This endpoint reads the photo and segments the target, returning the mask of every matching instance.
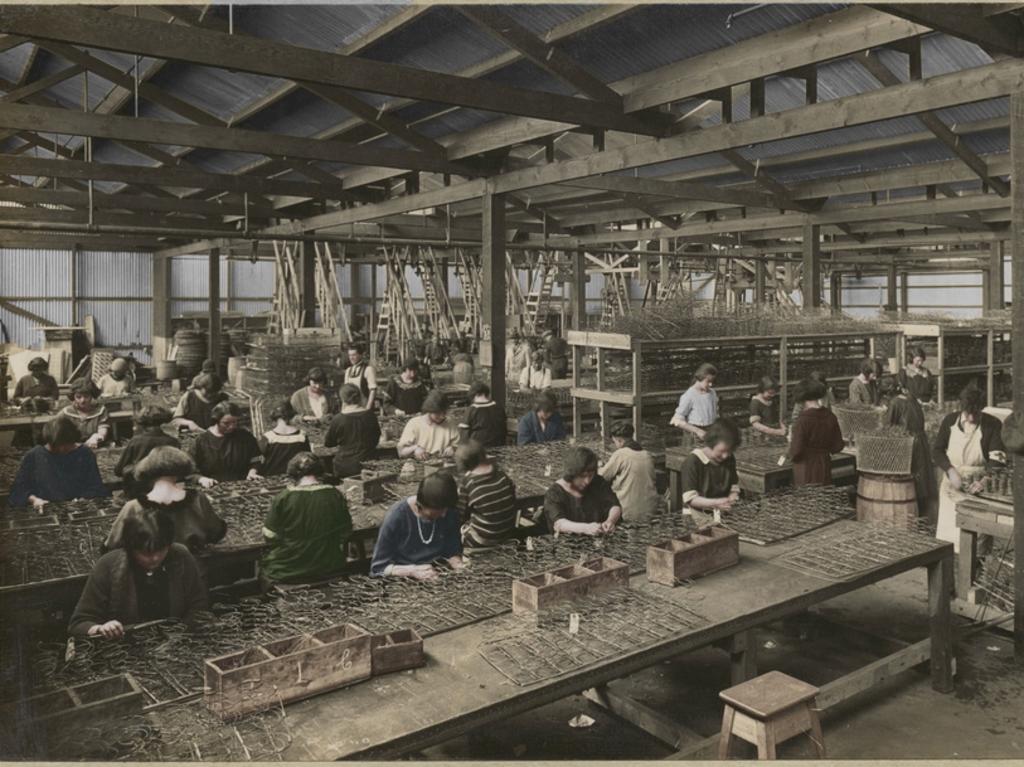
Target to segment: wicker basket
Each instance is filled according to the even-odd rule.
[[[834,404],[831,411],[836,415],[844,441],[849,441],[853,439],[855,434],[859,433],[876,431],[882,427],[882,418],[884,411],[874,409],[851,407],[839,404]]]
[[[912,435],[900,436],[887,434],[883,435],[861,432],[857,432],[855,438],[857,450],[857,471],[886,475],[910,475],[912,471],[912,464],[914,439]]]

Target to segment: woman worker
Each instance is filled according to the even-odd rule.
[[[275,423],[274,428],[265,432],[258,441],[259,448],[263,458],[261,470],[262,476],[276,476],[285,474],[290,460],[300,453],[312,451],[307,435],[291,423],[297,414],[288,400],[283,400],[270,412],[270,417]]]
[[[149,489],[138,486],[133,474],[135,465],[149,454],[154,448],[165,446],[180,448],[180,443],[176,438],[165,433],[161,427],[171,421],[172,415],[167,409],[156,406],[145,406],[134,418],[136,432],[123,450],[114,471],[116,475],[125,479],[126,485],[126,494],[131,498]]]
[[[39,509],[49,502],[65,501],[80,498],[108,497],[111,493],[103,484],[93,451],[78,443],[81,437],[77,426],[67,418],[57,417],[49,421],[43,428],[44,445],[38,445],[29,450],[23,458],[9,494],[8,503],[13,507],[31,505]]]
[[[771,436],[785,437],[787,433],[786,425],[781,419],[779,402],[778,398],[779,388],[778,384],[773,378],[766,376],[760,380],[757,392],[751,399],[749,421],[752,429]]]
[[[321,367],[314,367],[308,371],[306,378],[307,385],[297,390],[292,394],[290,402],[295,411],[304,421],[313,422],[329,419],[337,410],[337,400],[327,391],[328,379],[326,374]]]
[[[372,412],[376,403],[378,387],[375,368],[364,360],[364,352],[361,345],[354,343],[349,343],[347,350],[349,364],[344,373],[343,385],[353,385],[358,389],[366,403],[366,409]]]
[[[241,413],[237,406],[229,402],[221,402],[211,412],[212,426],[197,437],[191,449],[197,470],[200,475],[199,482],[205,488],[222,481],[234,481],[244,479],[255,479],[259,477],[258,465],[263,459],[256,439],[248,430],[238,426]]]
[[[490,387],[484,382],[475,382],[468,391],[470,403],[465,416],[465,421],[459,425],[461,438],[463,442],[471,440],[478,442],[486,447],[500,447],[506,445],[507,421],[504,407],[492,400]]]
[[[121,397],[131,393],[134,388],[134,377],[130,374],[128,361],[123,358],[117,358],[112,361],[109,367],[108,373],[102,376],[98,384],[101,397]]]
[[[463,525],[462,532],[464,545],[471,548],[483,548],[497,545],[512,537],[516,527],[517,517],[515,486],[511,480],[488,455],[485,447],[478,442],[468,441],[459,446],[455,456],[457,468],[463,475],[460,485],[459,506]]]
[[[822,407],[821,402],[826,395],[825,385],[810,378],[801,384],[797,396],[804,404],[804,408],[793,426],[789,454],[793,462],[794,486],[813,484],[831,485],[831,455],[842,451],[845,445],[837,418],[831,411]]]
[[[14,402],[30,399],[43,398],[56,400],[60,397],[58,384],[55,378],[48,373],[48,361],[42,357],[36,357],[27,364],[29,373],[19,379],[16,385],[13,395]]]
[[[266,587],[275,582],[298,583],[322,580],[343,570],[347,560],[345,548],[353,527],[345,496],[335,487],[320,480],[325,468],[319,459],[309,451],[293,456],[287,466],[287,475],[293,483],[274,498],[264,523],[262,532],[269,548],[260,563],[260,575]]]
[[[597,471],[597,455],[589,449],[577,446],[568,451],[565,459],[563,475],[546,491],[543,508],[533,517],[536,524],[546,523],[549,532],[596,536],[613,532],[622,515],[621,503],[609,484]]]
[[[539,391],[551,387],[552,374],[544,353],[539,352],[532,355],[530,363],[521,369],[518,379],[518,388],[523,391]]]
[[[517,445],[523,445],[562,440],[567,436],[565,426],[557,408],[557,401],[555,396],[549,389],[539,393],[535,400],[534,409],[522,416],[517,423]]]
[[[600,472],[601,476],[610,483],[615,494],[620,499],[626,522],[648,522],[658,510],[659,497],[656,486],[656,471],[653,458],[634,438],[634,427],[629,421],[618,421],[610,428],[610,436],[616,448]]]
[[[199,432],[210,427],[212,420],[211,414],[214,408],[220,403],[226,400],[227,396],[222,391],[222,382],[219,376],[213,373],[205,373],[198,376],[194,381],[194,388],[190,389],[183,394],[173,414],[173,422],[180,429],[187,429],[193,432]]]
[[[932,460],[944,473],[939,494],[938,523],[936,537],[953,543],[955,549],[959,551],[959,537],[956,522],[956,502],[962,498],[961,493],[976,493],[981,487],[980,478],[986,467],[1006,464],[1006,452],[1002,439],[1002,423],[997,417],[983,412],[984,396],[981,390],[972,385],[965,388],[960,394],[960,407],[958,412],[950,413],[941,421],[938,434],[932,449]]]
[[[110,551],[98,559],[89,577],[69,623],[69,633],[74,636],[98,636],[107,639],[118,639],[124,636],[126,626],[153,620],[170,618],[190,623],[200,618],[208,605],[207,592],[197,562],[186,547],[174,542],[174,523],[167,513],[155,511],[147,511],[127,519],[124,525],[123,546]]]
[[[432,391],[423,403],[423,414],[412,419],[406,424],[397,445],[398,457],[403,458],[411,457],[419,461],[424,461],[434,457],[448,457],[453,456],[460,439],[459,431],[457,425],[448,420],[448,400],[441,391]]]
[[[876,359],[867,358],[862,361],[859,374],[852,379],[849,388],[849,403],[854,404],[877,406],[880,401],[879,379],[882,373],[882,366]]]
[[[694,382],[688,390],[681,395],[676,409],[670,421],[670,425],[694,434],[698,439],[705,439],[705,429],[718,419],[718,395],[712,388],[718,370],[709,363],[704,363],[697,370],[694,376]]]
[[[903,428],[914,438],[911,468],[914,477],[919,516],[925,517],[935,522],[934,514],[937,497],[937,483],[925,429],[925,419],[924,412],[919,402],[906,388],[901,380],[893,379],[891,386],[891,396],[885,418],[885,423]]]
[[[923,404],[931,402],[933,397],[933,375],[924,364],[926,359],[926,353],[922,347],[918,346],[911,349],[911,363],[905,366],[899,373],[899,381],[902,388],[919,402]]]
[[[173,523],[173,541],[188,547],[193,552],[223,540],[228,526],[215,512],[209,499],[203,492],[185,487],[185,479],[195,472],[195,464],[185,452],[175,447],[162,446],[154,449],[134,467],[135,479],[142,490],[139,496],[125,504],[116,518],[104,543],[104,551],[123,545],[124,527],[129,519],[155,511],[166,513]]]
[[[448,472],[440,471],[426,477],[420,482],[416,495],[400,501],[391,508],[380,528],[372,559],[371,575],[410,577],[420,580],[433,580],[439,576],[433,562],[444,559],[454,570],[463,568],[460,516],[457,507],[459,496],[456,480]]]
[[[333,461],[333,472],[338,479],[360,474],[363,462],[370,459],[381,438],[380,424],[375,413],[364,407],[360,390],[354,384],[345,384],[341,390],[341,412],[333,418],[326,433],[324,444],[327,448],[337,448]]]
[[[694,509],[702,511],[711,510],[728,510],[739,499],[740,489],[734,453],[741,443],[740,431],[730,420],[718,420],[707,429],[703,447],[694,448],[684,462],[681,473],[681,486],[684,514]]]
[[[73,402],[61,411],[61,415],[70,419],[77,425],[83,442],[88,447],[95,449],[105,442],[110,435],[109,416],[105,407],[95,402],[99,392],[94,383],[88,379],[79,379],[71,385],[69,397]]]
[[[812,371],[808,376],[808,380],[816,381],[822,384],[826,391],[825,397],[819,401],[820,406],[830,411],[835,403],[835,397],[831,387],[828,383],[827,377],[825,373],[821,371]],[[790,422],[794,423],[804,408],[804,402],[797,396],[795,399]]]
[[[384,392],[388,402],[394,409],[394,414],[399,416],[420,413],[429,390],[425,384],[419,379],[420,364],[414,357],[405,361],[401,373],[390,380]]]

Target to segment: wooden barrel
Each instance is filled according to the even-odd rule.
[[[859,479],[857,493],[857,517],[858,521],[888,525],[902,529],[914,529],[918,515],[914,477],[876,474],[862,472]]]
[[[177,362],[181,375],[190,378],[199,373],[207,352],[206,332],[197,330],[181,329],[176,332],[174,337],[175,343],[178,347]]]
[[[164,361],[157,361],[156,368],[156,378],[160,381],[168,381],[177,377],[178,371],[178,367],[176,362],[163,360]]]

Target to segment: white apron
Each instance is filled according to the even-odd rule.
[[[963,424],[964,431],[956,423],[951,430],[946,455],[952,465],[960,474],[963,487],[967,487],[976,477],[984,472],[984,456],[981,445],[981,429],[979,424]],[[938,520],[936,538],[954,543],[954,551],[959,552],[959,530],[956,524],[956,503],[968,496],[964,493],[950,487],[948,476],[944,475],[940,486]]]

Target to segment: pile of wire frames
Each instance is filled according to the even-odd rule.
[[[851,516],[853,512],[847,490],[832,486],[807,485],[770,492],[756,498],[743,499],[733,504],[732,509],[722,511],[722,523],[739,533],[741,540],[763,545],[791,538]]]

